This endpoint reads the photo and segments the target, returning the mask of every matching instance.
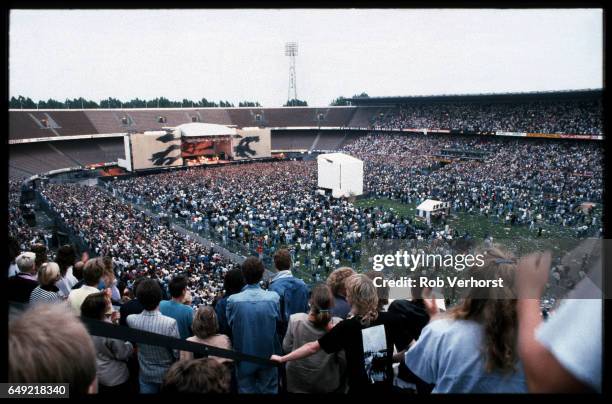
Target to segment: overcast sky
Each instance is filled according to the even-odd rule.
[[[283,105],[287,98],[289,59],[284,54],[284,42],[293,41],[300,43],[296,64],[298,97],[315,106],[327,105],[338,96],[350,96],[364,91],[374,96],[540,91],[602,87],[602,10],[388,10],[18,10],[10,13],[9,96],[24,95],[36,99],[83,97],[98,100],[111,96],[121,99],[165,97],[172,99],[192,99],[227,100],[236,104],[243,100],[258,101],[268,107]]]

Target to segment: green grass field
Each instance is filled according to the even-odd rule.
[[[492,236],[494,241],[503,245],[512,251],[520,255],[537,250],[550,250],[559,252],[566,251],[577,242],[572,230],[561,226],[543,225],[543,232],[541,237],[537,237],[537,232],[529,230],[528,226],[504,226],[503,222],[497,224],[492,218],[479,215],[472,215],[465,213],[458,213],[447,220],[447,224],[452,228],[463,234],[467,231],[472,237],[482,240],[486,235]],[[415,218],[416,204],[407,204],[387,199],[377,199],[373,198],[356,201],[355,205],[359,207],[377,207],[395,212],[402,216]]]

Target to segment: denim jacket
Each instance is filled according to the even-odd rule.
[[[291,315],[297,313],[308,313],[309,309],[309,290],[304,281],[291,275],[290,271],[280,271],[271,281],[268,290],[276,292],[280,297],[281,329],[280,339],[282,340],[286,331],[289,320]]]
[[[234,349],[239,352],[268,359],[272,354],[281,354],[281,348],[278,341],[277,328],[281,319],[280,314],[279,297],[277,293],[264,290],[257,284],[252,284],[244,287],[240,293],[234,294],[228,298],[226,311],[228,323],[232,330],[232,341]],[[243,372],[254,371],[264,366],[244,361],[239,364]]]

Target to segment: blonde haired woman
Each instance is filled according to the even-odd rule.
[[[483,251],[484,257],[484,266],[473,268],[468,275],[480,280],[503,279],[503,287],[475,288],[469,289],[464,299],[445,314],[433,317],[431,322],[423,329],[418,340],[405,354],[405,364],[413,373],[425,383],[434,386],[432,393],[527,393],[527,387],[523,368],[519,359],[517,345],[518,326],[514,280],[516,269],[516,258],[506,251],[494,246]]]
[[[46,262],[41,265],[38,271],[38,278],[39,284],[32,292],[29,300],[30,304],[47,303],[53,303],[62,302],[63,300],[60,294],[59,288],[55,285],[57,281],[61,279],[60,269],[58,264],[54,262]]]
[[[347,364],[347,380],[350,393],[388,392],[392,390],[393,374],[392,364],[393,360],[393,350],[402,326],[401,318],[393,314],[378,311],[378,298],[376,288],[371,280],[364,274],[354,274],[346,280],[347,301],[351,304],[351,311],[348,319],[339,323],[323,336],[316,341],[306,343],[296,350],[282,357],[274,355],[270,358],[281,363],[306,358],[322,350],[329,354],[344,350]]]

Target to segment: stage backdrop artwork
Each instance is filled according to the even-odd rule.
[[[175,136],[172,132],[160,131],[146,131],[143,133],[132,134],[130,138],[131,143],[133,170],[177,166],[181,166],[183,163],[181,155],[181,138]]]
[[[232,156],[236,160],[267,158],[271,158],[271,133],[270,129],[237,129],[237,134],[232,137]]]

